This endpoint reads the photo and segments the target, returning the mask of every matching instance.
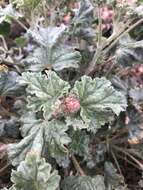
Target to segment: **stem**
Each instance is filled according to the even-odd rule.
[[[141,19],[135,23],[128,28],[128,29],[123,32],[118,36],[116,38],[109,46],[105,52],[105,54],[109,52],[114,45],[118,42],[118,40],[126,34],[130,32],[132,30],[137,26],[143,22],[143,19]]]
[[[108,77],[115,65],[115,63],[113,61],[112,63],[109,68],[109,69],[105,75],[106,79]]]
[[[75,168],[77,171],[81,176],[85,176],[85,174],[83,170],[80,166],[77,160],[73,154],[72,153],[71,158],[72,160]]]
[[[55,24],[56,12],[55,13],[56,6],[55,6],[51,8],[51,13],[50,22],[50,26],[54,26]]]
[[[0,106],[1,106],[0,115],[1,116],[2,116],[4,115],[9,117],[14,116],[18,116],[14,113],[12,113],[8,111],[1,105]],[[0,101],[1,101],[1,100],[0,99]]]
[[[8,51],[8,47],[4,37],[1,35],[0,34],[1,41],[2,39],[3,46],[6,51]]]
[[[98,26],[99,24],[98,28],[99,26],[98,36],[98,40],[97,47],[100,47],[102,38],[102,25],[101,12],[101,8],[99,4],[98,9],[98,22],[99,22]]]
[[[88,69],[86,70],[85,75],[88,75],[94,70],[95,66],[99,59],[101,55],[102,49],[98,48],[97,47],[96,53],[95,53],[93,58],[90,64]]]
[[[2,174],[11,164],[9,163],[11,162],[7,163],[4,167],[0,169],[0,174]]]
[[[113,151],[112,152],[112,148],[110,151],[114,160],[119,172],[121,176],[123,176],[122,172],[117,159]]]
[[[140,167],[131,161],[126,159],[127,158],[122,157],[121,154],[117,154],[117,155],[120,159],[124,160],[133,166],[138,169],[140,169]]]
[[[107,132],[104,135],[109,135],[108,137],[112,136],[111,138],[108,139],[109,143],[114,140],[121,136],[121,135],[126,134],[128,132],[128,129],[127,128],[124,128],[124,129],[120,129],[119,133],[118,131],[113,131],[113,133],[112,133],[112,130],[111,133],[107,133]],[[106,143],[107,142],[107,137],[106,140],[101,141],[100,143]],[[114,137],[113,134],[114,132],[117,132],[117,134],[115,134]],[[107,133],[107,134],[106,134]]]
[[[27,31],[28,29],[20,20],[13,18],[14,21],[18,23],[21,27]]]
[[[138,164],[141,169],[142,171],[143,169],[143,164],[140,162],[134,157],[129,153],[118,147],[114,145],[112,145],[113,148],[118,151],[123,153],[129,157],[136,163]]]
[[[101,41],[102,43],[102,25],[101,12],[101,8],[99,4],[98,6],[98,22],[99,22],[98,26],[99,28],[98,33],[98,37],[97,48],[92,60],[90,64],[88,69],[86,70],[85,75],[89,75],[92,71],[93,69],[94,71],[94,68],[100,57],[102,52]]]
[[[97,48],[97,49],[91,62],[85,73],[87,75],[88,75],[93,71],[96,64],[96,63],[101,56],[102,55],[102,51],[104,50],[103,55],[105,56],[113,47],[119,40],[122,37],[127,33],[128,33],[132,30],[137,26],[141,24],[143,21],[143,19],[141,19],[139,20],[128,28],[127,27],[127,30],[125,26],[125,30],[120,32],[118,35],[114,35],[109,38],[109,41],[107,41],[107,44],[100,49],[101,48]]]

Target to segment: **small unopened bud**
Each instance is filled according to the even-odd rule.
[[[0,153],[7,152],[8,145],[6,144],[0,144]]]
[[[75,112],[79,111],[80,107],[80,103],[78,99],[74,97],[66,97],[65,100],[65,107],[67,112],[70,113],[77,113]]]

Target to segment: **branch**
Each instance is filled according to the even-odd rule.
[[[72,160],[75,168],[77,171],[81,176],[85,176],[85,174],[81,167],[80,166],[77,160],[73,154],[72,153],[71,158]]]
[[[23,29],[27,31],[28,29],[29,28],[25,26],[20,20],[13,18],[13,20],[19,24]]]
[[[143,19],[141,19],[132,25],[126,30],[119,35],[113,42],[114,43],[111,43],[105,52],[105,54],[109,52],[111,49],[119,40],[121,38],[126,34],[133,30],[134,28],[142,23],[143,23]]]
[[[133,156],[128,152],[122,149],[115,145],[112,145],[113,148],[118,151],[123,153],[129,157],[139,166],[142,171],[143,169],[143,164]]]
[[[127,33],[128,33],[134,29],[136,27],[142,23],[143,23],[143,19],[141,19],[139,20],[128,28],[121,32],[113,38],[112,37],[111,35],[110,39],[106,45],[101,48],[102,47],[97,48],[97,49],[90,64],[85,73],[87,75],[91,74],[92,72],[95,68],[95,66],[97,62],[101,56],[101,55],[104,56],[110,51],[119,40],[122,37]]]

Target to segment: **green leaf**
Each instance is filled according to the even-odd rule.
[[[28,113],[21,118],[21,123],[22,121],[23,125],[21,128],[21,134],[23,138],[19,143],[11,144],[9,144],[8,149],[8,154],[9,158],[14,166],[18,165],[20,162],[24,160],[28,152],[33,151],[37,152],[40,156],[42,153],[42,151],[44,143],[43,135],[44,133],[44,125],[41,120],[37,120],[34,114],[32,113]]]
[[[130,97],[132,98],[134,103],[137,104],[142,104],[143,102],[143,88],[133,88],[135,89],[131,89],[129,92]]]
[[[48,144],[50,155],[54,158],[62,157],[66,155],[67,153],[68,152],[66,147],[64,146],[67,145],[71,142],[71,140],[68,136],[66,132],[68,129],[68,128],[65,124],[65,123],[59,121],[53,120],[51,121],[50,121],[45,131],[45,137],[46,141]]]
[[[53,120],[48,122],[48,121],[37,120],[34,114],[32,113],[26,113],[21,119],[22,124],[23,122],[23,126],[21,128],[21,134],[23,138],[19,143],[11,144],[8,147],[8,154],[11,161],[14,166],[18,165],[21,161],[25,159],[27,153],[33,151],[42,156],[42,152],[45,147],[47,147],[51,157],[57,158],[58,157],[65,156],[67,153],[67,149],[64,147],[71,141],[66,132],[69,128],[62,122]]]
[[[65,178],[65,180],[63,182],[62,186],[62,190],[105,190],[104,180],[103,176],[98,175],[94,177],[93,178],[89,176],[72,176]]]
[[[139,41],[136,41],[132,40],[128,35],[127,38],[125,38],[126,36],[122,39],[121,39],[118,47],[115,53],[116,62],[119,64],[120,64],[125,67],[135,65],[133,64],[139,63],[143,63],[143,40]]]
[[[9,35],[10,31],[10,24],[6,22],[2,22],[1,24],[0,22],[0,35],[3,35],[5,37]]]
[[[123,188],[124,180],[123,176],[121,176],[121,175],[117,173],[117,171],[114,166],[111,162],[105,162],[104,168],[105,172],[105,181],[107,185],[107,187],[114,190],[115,188],[115,190],[119,188],[119,190],[121,189],[126,189],[125,187]]]
[[[76,131],[72,130],[74,131],[70,132],[70,136],[72,140],[72,141],[69,145],[70,152],[71,152],[80,156],[84,157],[88,156],[89,152],[89,144],[90,140],[89,135],[87,135],[85,131],[78,130]]]
[[[111,120],[112,120],[112,115],[113,117],[112,110],[117,116],[122,111],[124,111],[127,105],[125,96],[119,92],[114,89],[111,85],[111,82],[104,78],[96,78],[92,80],[90,77],[84,76],[81,79],[81,81],[77,81],[74,86],[73,91],[74,94],[76,95],[80,102],[81,108],[80,115],[83,121],[90,126],[92,127],[88,128],[96,133],[97,128],[98,128]]]
[[[115,89],[121,92],[125,95],[128,95],[128,90],[130,87],[127,81],[125,81],[116,76],[114,76],[111,80],[112,85],[116,88]]]
[[[89,1],[91,0],[83,0],[81,1],[81,5],[80,7],[75,14],[75,18],[74,16],[73,21],[74,26],[78,26],[81,25],[79,26],[83,25],[86,26],[92,23],[93,19],[93,12],[94,8],[91,2]]]
[[[63,35],[64,32],[66,28],[64,25],[59,26],[61,27],[50,27],[46,28],[40,27],[33,30],[30,30],[30,28],[27,32],[30,37],[32,37],[35,42],[39,45],[41,46],[39,47],[49,47],[49,48],[57,45],[58,43],[59,45],[60,40]]]
[[[78,37],[88,41],[88,42],[93,43],[96,36],[96,33],[94,28],[92,28],[92,22],[93,22],[95,18],[94,17],[95,15],[93,13],[94,8],[92,4],[89,0],[82,0],[80,3],[80,8],[75,11],[75,15],[72,21],[70,29],[69,29],[71,33],[73,33]]]
[[[22,37],[17,37],[15,40],[16,45],[20,47],[24,47],[26,44],[27,43],[26,38],[21,36]]]
[[[34,154],[29,154],[24,161],[21,162],[16,171],[12,169],[11,180],[14,184],[14,186],[16,189],[17,190],[55,190],[59,187],[60,177],[58,174],[57,170],[53,170],[53,172],[51,166],[48,162],[47,164],[44,158],[40,158],[38,155]]]
[[[56,71],[59,71],[69,67],[74,68],[78,68],[78,64],[80,61],[80,59],[81,57],[79,52],[74,50],[75,49],[69,48],[70,47],[59,45],[61,46],[55,47],[51,48],[53,49],[44,48],[46,47],[36,48],[34,52],[25,59],[24,62],[27,67],[27,70],[34,71],[42,71],[47,68],[52,68]]]
[[[21,14],[14,10],[13,6],[11,5],[13,4],[9,4],[4,8],[3,9],[0,5],[0,23],[5,22],[3,21],[10,22],[11,22],[11,18],[17,19],[22,16]]]
[[[37,6],[41,1],[42,0],[12,0],[12,2],[15,6],[16,5],[17,8],[21,8],[24,7],[22,8],[33,9],[37,7]]]
[[[0,96],[10,96],[14,95],[17,96],[23,94],[23,91],[21,85],[17,82],[18,76],[18,74],[16,72],[12,71],[8,72],[0,72]]]
[[[61,45],[60,41],[59,40],[63,34],[65,27],[60,26],[62,27],[57,27],[41,28],[40,27],[38,31],[29,31],[29,34],[33,37],[34,41],[40,45],[36,48],[32,54],[31,54],[23,61],[25,65],[26,65],[28,70],[35,71],[42,71],[47,68],[52,68],[57,71],[59,71],[63,69],[71,67],[72,68],[78,68],[78,64],[81,60],[81,56],[79,52],[74,50],[75,49],[66,45]]]
[[[86,164],[89,169],[93,169],[98,165],[103,163],[106,159],[107,155],[106,156],[107,152],[107,148],[105,144],[98,144],[97,142],[93,142],[93,140],[90,144],[89,151],[88,149],[88,154],[86,154],[84,155],[84,159],[86,162]]]
[[[88,125],[85,124],[81,119],[81,118],[76,115],[76,117],[74,116],[67,117],[69,116],[66,117],[66,122],[67,126],[71,126],[75,129],[74,130],[84,129],[88,128]]]
[[[143,122],[143,114],[133,106],[129,106],[129,108],[127,110],[127,115],[129,119],[129,121],[127,125],[126,126],[128,130],[129,134],[129,138],[130,142],[134,142],[132,143],[136,142],[138,143],[142,141],[143,137],[143,126],[142,128],[143,124],[142,126]]]
[[[23,73],[21,78],[20,81],[21,84],[26,84],[28,85],[27,90],[27,92],[31,95],[28,100],[28,107],[34,111],[35,112],[42,110],[44,112],[44,116],[45,118],[49,118],[51,116],[53,107],[57,100],[65,94],[67,94],[70,87],[68,83],[59,78],[57,74],[54,72],[50,71],[49,73],[48,71],[48,78],[40,73],[34,73],[26,72],[28,73]]]
[[[20,121],[19,123],[19,118],[12,116],[10,117],[12,118],[6,119],[0,119],[0,138],[3,137],[16,138],[14,139],[19,138],[19,133],[20,135],[19,131]]]

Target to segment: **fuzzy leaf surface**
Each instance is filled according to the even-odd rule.
[[[125,96],[119,92],[114,89],[111,85],[111,82],[104,78],[96,78],[92,80],[90,77],[84,76],[81,79],[81,81],[77,81],[73,89],[73,93],[76,95],[80,102],[81,108],[80,115],[83,121],[88,124],[94,126],[95,130],[106,123],[112,119],[111,115],[114,115],[110,112],[114,112],[117,116],[122,111],[124,111],[127,105]]]
[[[4,72],[0,73],[0,96],[8,96],[17,95],[21,95],[22,93],[21,85],[17,82],[18,74],[16,72],[12,71],[8,72]]]
[[[143,40],[139,41],[135,41],[133,40],[129,37],[125,40],[121,40],[118,48],[117,49],[115,54],[116,60],[117,63],[123,65],[124,67],[131,66],[137,63],[143,63]]]
[[[94,177],[93,178],[89,176],[82,176],[76,177],[78,176],[73,176],[67,177],[64,181],[62,186],[62,190],[105,190],[104,180],[103,176],[98,175]]]
[[[70,68],[68,67],[74,68],[78,68],[78,63],[80,62],[81,56],[79,52],[74,50],[75,49],[66,45],[61,45],[59,41],[59,40],[63,34],[65,27],[62,26],[60,27],[59,27],[39,28],[39,30],[34,32],[29,32],[30,34],[33,38],[39,45],[34,51],[34,52],[25,59],[24,62],[27,67],[28,70],[35,71],[41,71],[47,68],[52,68],[57,71],[59,71],[65,68]]]
[[[44,143],[43,135],[44,133],[44,126],[41,120],[37,120],[34,114],[30,113],[28,113],[21,118],[21,123],[22,121],[23,125],[21,128],[21,134],[23,138],[19,143],[11,144],[8,147],[8,154],[11,161],[14,166],[18,165],[20,162],[24,160],[26,156],[29,151],[34,151],[38,153],[40,155],[42,154],[42,150]]]
[[[65,156],[66,152],[67,154],[67,150],[65,146],[66,145],[68,145],[71,141],[70,136],[69,138],[66,132],[68,129],[68,128],[65,124],[65,123],[59,121],[53,120],[48,123],[48,126],[45,131],[45,138],[49,148],[49,151],[52,157],[56,158],[60,157]]]
[[[11,20],[11,18],[19,19],[17,18],[21,17],[21,14],[14,10],[14,9],[12,5],[13,4],[9,4],[4,8],[3,9],[0,5],[0,23],[5,22],[3,21],[10,22]]]
[[[93,17],[93,10],[94,8],[90,0],[84,0],[82,1],[81,2],[80,7],[77,11],[74,18],[74,21],[76,21],[76,24],[86,24],[88,21],[88,23],[92,21],[91,20]]]
[[[24,161],[21,162],[16,171],[14,169],[12,172],[11,180],[14,184],[14,187],[18,190],[55,190],[58,188],[60,179],[60,176],[59,176],[57,171],[55,169],[53,172],[51,166],[48,162],[47,164],[44,158],[41,158],[35,154],[29,154]]]
[[[94,29],[92,27],[92,23],[94,19],[93,18],[93,12],[94,8],[92,4],[89,0],[83,0],[82,2],[81,0],[80,6],[75,13],[75,17],[74,17],[72,22],[71,25],[71,31],[73,31],[75,35],[83,39],[89,41],[87,42],[93,43],[93,39],[96,37],[96,33]],[[74,27],[74,32],[73,30]]]
[[[143,88],[133,88],[135,89],[131,89],[129,92],[130,97],[132,98],[134,103],[142,104],[143,100]]]
[[[136,144],[136,143],[138,144],[141,140],[142,142],[143,136],[143,114],[139,112],[136,108],[132,106],[133,107],[129,107],[129,109],[127,111],[127,115],[129,119],[129,123],[126,126],[129,132],[129,137],[130,143]]]
[[[11,144],[9,145],[8,150],[8,154],[11,161],[14,166],[18,165],[20,162],[24,160],[28,152],[34,151],[35,152],[41,156],[42,152],[45,147],[47,148],[51,156],[55,158],[59,157],[64,156],[67,154],[67,150],[65,147],[71,140],[68,136],[66,132],[68,128],[63,122],[59,122],[55,120],[49,121],[50,122],[47,121],[37,120],[34,114],[30,113],[24,115],[21,121],[23,125],[21,128],[21,134],[23,138],[19,143]]]
[[[57,44],[58,44],[59,41],[61,37],[62,37],[65,30],[66,29],[64,25],[63,25],[59,27],[50,27],[46,28],[40,27],[33,30],[28,29],[28,35],[33,38],[34,41],[38,44],[39,44],[40,47],[52,47]]]
[[[77,155],[86,157],[86,154],[88,157],[89,151],[89,145],[90,139],[88,135],[87,135],[85,131],[78,130],[76,131],[72,130],[74,131],[70,132],[70,136],[72,140],[72,141],[69,145],[70,151]]]
[[[48,78],[40,73],[32,73],[26,72],[28,73],[23,73],[20,83],[24,85],[24,84],[28,84],[27,91],[31,96],[29,96],[28,103],[29,101],[28,106],[29,108],[36,112],[41,110],[44,112],[44,116],[45,118],[49,118],[51,116],[52,112],[52,105],[53,107],[55,103],[62,95],[67,94],[70,87],[68,83],[59,78],[57,74],[54,72],[50,71],[48,74]]]
[[[108,188],[111,187],[111,189],[118,189],[116,190],[120,189],[124,189],[124,188],[127,189],[125,187],[123,188],[124,180],[123,176],[122,176],[119,174],[118,174],[116,169],[112,163],[110,162],[105,162],[104,166],[105,172],[105,181],[107,185]]]

